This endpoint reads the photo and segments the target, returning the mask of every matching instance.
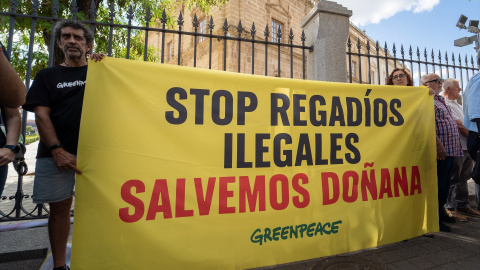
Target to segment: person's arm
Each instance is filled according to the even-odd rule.
[[[463,125],[462,121],[459,119],[455,120],[455,121],[457,124],[460,134],[466,137],[467,135],[468,137],[468,132],[469,132],[467,128],[464,126]]]
[[[25,103],[26,88],[21,79],[8,61],[6,57],[3,52],[3,50],[0,46],[0,104],[10,108],[17,108]]]
[[[52,122],[50,116],[50,108],[42,106],[37,106],[34,108],[35,114],[35,121],[42,140],[44,144],[48,147],[58,144],[61,144],[57,136]],[[51,151],[54,161],[57,167],[61,170],[66,170],[71,169],[80,174],[82,173],[76,166],[76,160],[75,156],[68,152],[64,149],[62,147],[58,147]]]
[[[18,108],[16,109],[4,108],[3,111],[6,117],[6,130],[8,131],[6,135],[6,145],[16,145],[18,142],[21,130],[21,117]],[[5,148],[0,148],[0,166],[6,165],[14,160],[15,156],[12,150]]]
[[[446,151],[439,138],[437,134],[436,137],[436,143],[437,155],[437,159],[441,160],[445,160],[447,156],[447,155]]]

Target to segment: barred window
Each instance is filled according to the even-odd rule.
[[[272,20],[272,42],[282,42],[282,34],[278,35],[279,31],[281,33],[283,33],[283,24],[275,20]]]

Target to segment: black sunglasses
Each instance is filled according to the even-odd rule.
[[[425,82],[426,83],[434,82],[439,83],[444,81],[444,79],[439,78],[441,79],[436,79]]]

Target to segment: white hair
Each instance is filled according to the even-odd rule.
[[[448,78],[444,80],[443,89],[444,92],[448,87],[453,87],[455,81],[456,83],[460,82],[456,79],[452,78]]]

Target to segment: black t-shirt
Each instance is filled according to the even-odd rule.
[[[36,106],[42,106],[51,108],[50,115],[57,137],[65,150],[72,154],[76,155],[77,151],[80,123],[87,71],[87,66],[79,67],[71,67],[56,66],[39,71],[36,76],[32,85],[26,97],[26,103],[22,106],[25,110],[33,112]],[[51,157],[48,147],[43,142],[41,137],[37,153],[37,157]]]

